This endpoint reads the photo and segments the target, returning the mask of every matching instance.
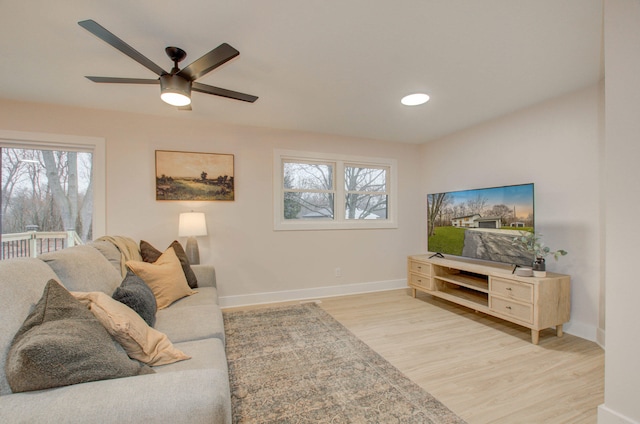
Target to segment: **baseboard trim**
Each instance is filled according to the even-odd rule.
[[[220,296],[219,301],[221,308],[226,308],[247,306],[272,303],[307,300],[347,295],[391,290],[407,288],[407,282],[405,278],[398,280],[393,280],[332,286],[295,290],[258,293],[244,295],[230,296]]]
[[[591,325],[576,321],[570,321],[564,325],[564,331],[569,334],[588,340],[594,342],[598,343],[597,328]]]
[[[599,424],[639,424],[638,421],[635,421],[630,418],[623,415],[609,408],[604,404],[598,406],[598,416],[597,420]]]

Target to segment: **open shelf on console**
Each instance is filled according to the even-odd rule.
[[[438,296],[449,300],[453,300],[460,304],[473,308],[478,307],[488,307],[488,294],[453,283],[451,283],[444,281],[436,281]]]
[[[434,278],[480,292],[485,294],[489,292],[488,276],[439,266],[434,266]]]

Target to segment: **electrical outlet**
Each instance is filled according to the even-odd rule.
[[[335,269],[335,277],[341,277],[342,275],[341,269],[342,268],[338,267],[336,268]]]

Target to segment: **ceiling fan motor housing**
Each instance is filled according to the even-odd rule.
[[[191,89],[192,83],[191,81],[174,74],[165,74],[160,77],[161,93],[161,98],[166,102],[175,106],[185,106],[190,104]]]

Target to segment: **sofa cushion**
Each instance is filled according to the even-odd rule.
[[[192,424],[231,424],[231,400],[228,375],[222,370],[211,368],[193,369],[177,372],[162,372],[123,379],[104,380],[40,391],[16,394],[8,396],[0,396],[0,422],[10,424],[56,424],[60,423],[71,424],[111,424],[136,423],[173,424],[185,423]],[[165,366],[170,367],[191,362],[191,360]]]
[[[37,258],[19,258],[8,260],[0,260],[0,319],[0,397],[12,393],[6,377],[4,364],[12,341],[15,335],[23,324],[25,319],[39,300],[48,281],[57,277],[51,268]]]
[[[218,305],[217,289],[213,287],[199,287],[196,294],[178,300],[171,305],[171,309],[188,308],[202,305],[207,306]]]
[[[124,280],[118,288],[114,292],[112,296],[114,299],[128,306],[139,314],[149,326],[154,327],[156,318],[157,304],[155,297],[149,286],[139,277],[130,270],[128,270]]]
[[[114,243],[106,240],[94,240],[87,244],[88,245],[98,250],[111,264],[117,272],[121,273],[121,261],[122,257],[121,253]]]
[[[224,372],[228,372],[228,368],[225,347],[221,340],[216,338],[205,339],[175,343],[176,347],[189,352],[193,357],[191,360],[178,362],[153,368],[156,373],[177,372],[200,369],[216,369]]]
[[[167,307],[177,300],[195,293],[188,285],[181,266],[173,248],[168,248],[153,264],[140,261],[127,261],[126,265],[150,287],[156,298],[158,309],[162,309]]]
[[[5,367],[9,384],[14,393],[44,389],[98,380],[117,378],[149,373],[154,371],[128,358],[125,352],[119,349],[104,328],[87,308],[78,301],[63,287],[56,280],[50,280],[46,285],[41,298],[16,334],[8,354]]]
[[[216,305],[200,305],[187,308],[178,308],[172,307],[158,311],[156,324],[156,328],[166,334],[174,343],[211,338],[217,338],[224,342],[225,338],[223,317],[220,307]]]
[[[172,242],[169,248],[173,248],[180,262],[188,284],[193,289],[198,288],[198,283],[197,278],[190,264],[182,245],[177,240]],[[140,251],[144,262],[153,263],[161,256],[162,252],[157,249],[149,243],[141,239],[140,244]]]
[[[118,287],[122,279],[121,273],[117,272],[107,259],[96,248],[86,245],[80,245],[58,251],[43,254],[38,257],[47,263],[54,271],[59,278],[61,283],[70,291],[101,291],[109,295]]]
[[[78,292],[72,292],[73,296],[84,304],[88,305],[90,310],[104,327],[120,344],[131,358],[136,359],[148,365],[163,365],[191,358],[185,353],[175,348],[166,335],[150,327],[146,323],[134,310],[101,292],[92,292],[88,293]]]

